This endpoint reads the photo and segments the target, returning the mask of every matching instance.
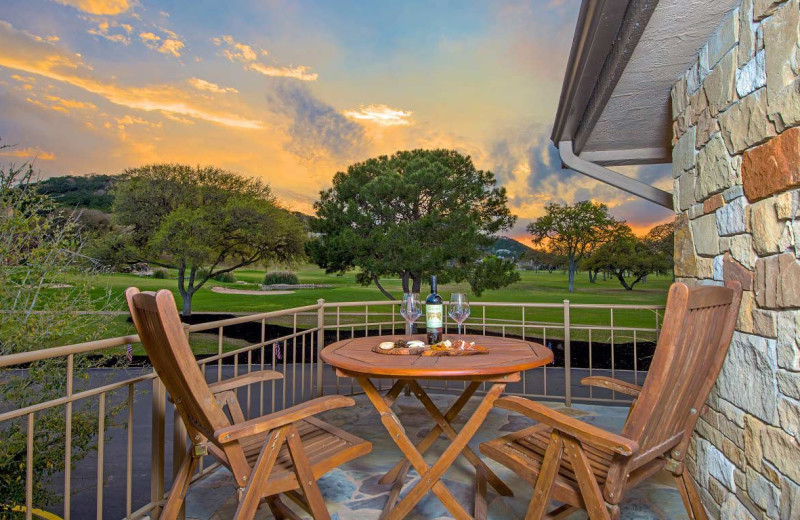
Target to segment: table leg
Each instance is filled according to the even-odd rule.
[[[460,396],[445,414],[445,419],[449,422],[454,420],[477,390],[482,383],[472,381]],[[405,473],[409,468],[408,459],[404,459],[399,462],[379,480],[379,483],[385,485],[405,478]],[[442,431],[438,423],[417,446],[420,452],[424,454],[435,442],[439,437]]]
[[[394,520],[405,518],[419,501],[432,489],[436,492],[436,487],[441,485],[440,479],[477,431],[485,419],[491,409],[506,387],[506,383],[494,383],[485,396],[473,414],[434,465],[428,469],[423,459],[421,466],[423,470],[422,472],[413,458],[408,457],[420,475],[420,480],[398,504],[387,514],[387,519]],[[413,445],[402,450],[406,456],[415,455],[421,459],[421,456]],[[409,439],[404,434],[405,439]]]
[[[367,396],[380,414],[382,422],[394,441],[415,469],[425,482],[429,467],[406,433],[397,417],[371,382],[367,377],[358,377],[357,380]],[[398,514],[397,507],[387,512],[386,518],[393,520],[402,519],[431,488],[450,513],[457,519],[469,520],[471,517],[441,481],[437,478],[426,487],[425,493],[419,494],[413,503],[409,503],[408,497],[403,499],[400,504],[407,503],[404,512]],[[419,485],[411,491],[418,489]],[[434,467],[440,464],[437,462]]]
[[[441,431],[453,442],[457,436],[457,433],[445,416],[444,417],[424,390],[416,380],[409,380],[408,385],[411,390],[417,397],[434,420]],[[469,446],[465,446],[462,453],[475,468],[475,469],[484,471],[489,484],[502,496],[513,496],[513,492],[480,458]]]

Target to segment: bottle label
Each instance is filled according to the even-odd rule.
[[[438,328],[442,328],[443,324],[443,304],[426,304],[426,328],[429,329]]]

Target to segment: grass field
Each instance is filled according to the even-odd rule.
[[[448,284],[440,286],[439,292],[446,301],[451,292],[467,292],[472,302],[562,303],[567,298],[574,304],[609,304],[664,305],[671,277],[651,276],[646,283],[641,283],[632,291],[625,291],[615,279],[599,280],[593,284],[589,283],[587,274],[581,273],[577,276],[575,293],[568,293],[567,275],[559,271],[553,273],[520,271],[521,281],[503,289],[485,292],[479,297],[472,295],[467,284]],[[321,298],[329,302],[372,301],[386,301],[385,297],[373,286],[364,287],[356,283],[354,274],[329,275],[315,266],[306,265],[296,269],[300,283],[331,285],[327,288],[297,290],[290,295],[247,295],[214,293],[210,289],[215,286],[253,290],[264,277],[264,270],[239,270],[235,277],[249,285],[210,281],[196,293],[193,299],[193,312],[239,312],[250,313],[265,312],[314,304]],[[177,281],[171,272],[172,279],[161,279],[121,274],[98,276],[94,291],[99,295],[110,289],[115,310],[125,311],[123,292],[128,286],[136,286],[143,290],[170,289],[179,305],[181,300],[177,290]],[[653,313],[649,311],[616,311],[614,325],[626,327],[652,327],[655,321]],[[572,322],[580,324],[607,325],[610,321],[610,313],[606,310],[576,309],[572,311]],[[537,309],[527,311],[526,321],[561,323],[563,318],[562,309]],[[488,308],[487,318],[516,320],[521,318],[521,310],[509,308]],[[124,316],[114,317],[106,336],[125,335],[133,330]],[[193,336],[193,342],[198,350],[214,349],[216,344],[214,337]],[[402,295],[400,279],[384,279],[383,286],[398,298]],[[474,305],[473,318],[480,318],[482,310]],[[372,307],[371,313],[390,310]]]

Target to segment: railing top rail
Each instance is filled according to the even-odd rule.
[[[37,350],[0,356],[0,368],[24,364],[42,360],[79,354],[94,351],[117,347],[131,343],[139,343],[139,335],[129,335],[92,341]]]
[[[305,306],[263,313],[254,314],[221,320],[191,325],[188,328],[190,332],[199,332],[216,328],[250,322],[258,320],[290,315],[319,309],[319,304],[314,304]]]
[[[645,310],[661,310],[665,309],[665,305],[646,305],[624,304],[590,304],[570,303],[570,308],[595,309]],[[550,308],[559,309],[563,308],[564,303],[536,303],[514,302],[492,302],[470,301],[470,305],[477,306],[493,307],[542,308]],[[382,300],[378,301],[346,302],[324,302],[323,308],[349,307],[376,306],[384,305],[385,306],[398,305],[402,303],[400,300]],[[449,304],[445,300],[444,304]]]

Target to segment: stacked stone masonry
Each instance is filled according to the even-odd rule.
[[[689,466],[711,516],[726,519],[800,519],[800,277],[800,7],[797,0],[745,0],[722,23],[697,56],[696,61],[672,89],[674,198],[676,211],[675,266],[677,279],[692,284],[722,284],[730,280],[740,280],[745,291],[733,341],[721,374],[698,423],[689,455]]]

